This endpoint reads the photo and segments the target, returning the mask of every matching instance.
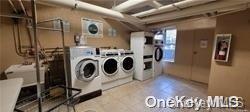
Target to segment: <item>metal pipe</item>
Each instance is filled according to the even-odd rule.
[[[28,16],[28,14],[23,4],[22,0],[18,0],[19,4],[20,4],[21,8],[22,9],[24,14],[27,16]],[[29,29],[26,28],[28,35],[31,48],[32,47],[33,47],[32,39]],[[26,24],[30,23],[28,22],[30,21],[26,20]]]
[[[33,39],[31,33],[31,29],[26,27],[26,31],[28,35],[30,44],[30,48],[33,48]],[[30,21],[28,19],[26,22],[26,25],[29,25]]]
[[[56,31],[60,31],[61,33],[61,29],[56,29],[43,27],[37,27],[37,29],[43,30]]]
[[[17,10],[14,5],[12,1],[10,0],[8,0],[11,6],[15,13],[17,13]]]
[[[14,44],[16,54],[19,56],[24,57],[24,54],[21,54],[18,49],[16,41],[15,25],[17,24],[13,24],[13,30],[12,28],[13,32]]]
[[[53,19],[49,19],[37,22],[37,24],[40,24],[53,21],[58,20],[63,20],[60,18],[51,18]]]
[[[14,20],[13,27],[12,31],[13,29],[13,34],[15,49],[16,53],[18,56],[30,58],[27,54],[26,56],[27,53],[23,52],[22,48],[23,48],[21,40],[22,40],[20,34],[20,28],[18,20],[16,20],[18,21]],[[17,27],[17,38],[16,36],[15,27]],[[28,49],[31,48],[29,45]]]
[[[42,107],[41,103],[42,103],[41,95],[41,91],[40,76],[40,71],[39,56],[38,46],[37,31],[37,17],[36,6],[36,2],[35,0],[31,0],[32,14],[32,21],[33,25],[32,23],[33,29],[34,41],[35,47],[34,45],[35,49],[35,54],[36,70],[37,86],[37,90],[38,106],[38,111],[41,112],[42,112]]]
[[[23,4],[21,0],[18,0],[19,3],[25,15],[27,15],[27,13]]]
[[[68,74],[66,64],[66,55],[65,42],[64,29],[63,22],[64,21],[60,20],[61,30],[62,40],[63,54],[64,69],[65,75],[65,79],[66,87],[69,87],[68,81],[68,77],[67,72]],[[66,88],[66,97],[68,100],[69,96],[69,92]],[[68,105],[67,107],[68,111],[69,111]],[[69,103],[68,101],[67,104]]]
[[[18,43],[18,47],[19,53],[24,54],[22,51],[21,38],[20,34],[20,30],[19,23],[17,23],[17,32],[18,36],[17,37]]]
[[[26,16],[12,15],[6,15],[2,14],[0,16],[2,17],[13,18],[26,19],[30,19],[28,20],[32,19],[32,17]]]
[[[60,31],[61,33],[61,29],[56,29],[44,27],[37,27],[37,29],[42,30],[57,31]],[[27,26],[27,28],[32,28],[32,26]]]
[[[58,49],[62,49],[64,48],[57,47],[55,48],[42,48],[45,50],[51,50]]]
[[[29,22],[29,20],[30,20],[33,18],[27,15],[25,16],[17,15],[11,14],[13,15],[0,15],[0,17],[12,18],[19,19],[26,19],[26,24],[30,23]],[[28,28],[27,31],[29,38],[31,49],[33,47],[32,38],[30,32],[30,31]]]

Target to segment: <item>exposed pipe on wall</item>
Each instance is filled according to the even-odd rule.
[[[35,49],[35,58],[36,56],[35,61],[36,70],[37,86],[37,91],[38,107],[38,111],[41,112],[42,112],[42,100],[41,91],[40,76],[40,67],[39,60],[40,62],[39,55],[38,41],[37,34],[37,19],[36,4],[35,0],[31,0],[32,14],[32,24],[33,30]]]
[[[14,5],[12,1],[10,0],[7,1],[10,3],[10,4],[15,13],[17,13],[17,10]]]
[[[17,35],[18,45],[18,49],[21,54],[25,54],[26,53],[22,52],[22,47],[21,40],[20,31],[20,27],[18,23],[16,24],[17,26],[17,33],[18,37]]]
[[[26,9],[25,8],[21,0],[18,0],[19,3],[22,9],[24,14],[27,15]]]
[[[106,18],[109,18],[114,19],[120,21],[125,21],[131,23],[142,30],[145,29],[144,23],[139,19],[135,17],[132,17],[132,16],[120,13],[120,12],[105,8],[91,4],[76,0],[38,0],[37,2],[41,4],[50,5],[60,6],[65,7],[72,9],[74,9],[82,11],[88,11],[97,14]]]
[[[15,15],[3,15],[3,17],[8,17],[12,18],[14,22],[13,23],[13,36],[14,38],[15,50],[18,56],[26,57],[30,57],[26,55],[28,53],[24,52],[23,53],[22,45],[22,41],[20,33],[21,32],[20,30],[20,26],[19,19],[24,19],[26,20],[26,24],[28,23],[31,18],[29,17],[21,0],[18,0],[19,3],[25,16],[22,16],[18,10],[13,3],[12,0],[8,0],[8,1],[10,4],[13,10]],[[26,29],[29,37],[30,47],[27,49],[32,48],[32,41],[29,29]],[[16,36],[16,32],[15,28],[17,28],[17,38]],[[26,49],[25,49],[26,51],[28,50]]]
[[[34,44],[33,45],[33,40],[31,32],[32,30],[28,28],[26,28],[26,31],[28,35],[30,44],[30,48],[33,48]],[[29,25],[30,23],[30,21],[28,20],[26,20],[26,25]]]
[[[27,28],[26,29],[26,30],[28,34],[30,44],[30,48],[33,48],[33,41],[31,33],[31,30]],[[28,15],[28,14],[23,4],[22,0],[18,0],[19,3],[23,12],[27,17]],[[30,24],[30,21],[28,20],[27,19],[25,24],[28,25]]]
[[[29,58],[34,58],[34,55],[33,57],[32,53],[33,52],[30,46],[28,44],[28,48],[23,49],[22,39],[21,36],[20,31],[21,33],[20,29],[20,25],[18,21],[18,19],[15,19],[13,24],[12,29],[14,41],[15,51],[17,55],[22,57]]]
[[[16,54],[19,56],[25,57],[24,56],[24,54],[22,53],[20,53],[19,49],[21,49],[17,46],[19,46],[17,43],[16,35],[15,30],[16,23],[15,25],[14,23],[12,27],[13,33],[14,45]]]
[[[27,20],[31,19],[31,17],[18,15],[14,14],[10,15],[11,14],[5,15],[7,14],[0,14],[0,17],[12,18],[21,19],[29,19]]]
[[[17,18],[12,21],[14,21],[13,26],[13,34],[14,40],[15,50],[17,54],[17,55],[22,56],[24,56],[24,53],[22,52],[21,45],[20,30],[19,24],[18,23],[18,19]],[[10,4],[15,13],[17,14],[18,12],[13,3],[12,0],[8,0],[8,1]],[[17,40],[16,38],[15,28],[17,25]],[[17,41],[17,44],[16,42]]]

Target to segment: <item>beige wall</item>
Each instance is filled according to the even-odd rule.
[[[128,30],[117,22],[115,21],[109,20],[105,20],[96,15],[86,12],[82,12],[69,9],[62,8],[58,8],[43,6],[44,7],[38,6],[38,21],[57,17],[61,17],[61,18],[69,21],[71,25],[71,30],[70,32],[65,34],[66,45],[74,45],[73,41],[74,39],[73,37],[75,33],[81,33],[81,20],[79,20],[83,17],[87,18],[96,19],[102,21],[104,26],[103,31],[104,29],[104,37],[102,38],[89,38],[87,39],[88,45],[92,46],[101,47],[108,46],[120,48],[129,48],[129,45],[130,31]],[[23,59],[15,54],[14,47],[12,32],[12,21],[9,20],[11,19],[6,19],[1,17],[1,21],[0,25],[1,27],[0,32],[1,30],[0,45],[1,45],[0,50],[0,72],[1,72],[5,69],[12,64],[22,63]],[[44,30],[39,30],[38,33],[38,37],[40,38],[41,44],[45,47],[57,47],[57,46],[61,47],[61,37],[60,32],[55,32]],[[10,13],[9,7],[10,8],[9,4],[3,3],[3,5],[1,1],[1,13],[6,14]],[[24,44],[27,44],[28,37],[23,24],[21,31],[22,40]],[[117,36],[115,37],[109,37],[108,34],[108,29],[110,28],[115,28],[117,31]]]
[[[194,31],[192,30],[181,30],[183,31],[178,30],[177,34],[176,47],[175,61],[174,63],[168,62],[164,62],[164,70],[163,72],[167,74],[173,75],[187,79],[191,79],[191,66],[192,62],[193,48]]]
[[[212,61],[209,85],[209,89],[208,91],[210,95],[222,95],[229,96],[233,95],[242,96],[246,100],[248,105],[250,106],[250,51],[250,9],[248,9],[248,10],[228,15],[221,16],[217,18],[216,33],[230,33],[233,35],[232,40],[232,44],[230,52],[230,62],[228,63],[219,63]]]
[[[206,34],[207,29],[214,29],[216,22],[217,21],[213,18],[211,19],[202,19],[195,21],[187,21],[176,25],[178,31],[177,32],[176,49],[175,62],[173,63],[168,62],[164,62],[164,68],[163,72],[167,74],[173,75],[187,79],[191,79],[192,78],[192,74],[193,54],[194,48],[195,42],[194,44],[195,35],[197,34],[201,34],[205,31]],[[203,69],[208,69],[209,72],[210,68],[208,67],[207,67]],[[207,83],[208,78],[207,80],[201,82]],[[210,37],[213,38],[213,36]]]

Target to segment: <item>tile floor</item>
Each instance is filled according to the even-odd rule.
[[[193,96],[202,98],[206,98],[207,96],[207,85],[202,84],[195,82],[182,79],[167,75],[162,75],[152,79],[154,78],[144,81],[134,81],[115,88],[109,89],[111,90],[104,91],[102,96],[86,101],[76,105],[76,111],[79,112],[192,112],[195,110],[187,109],[181,109],[159,108],[150,108],[146,107],[145,102],[145,98],[150,95],[155,97],[158,98],[165,98],[171,96],[182,96],[184,95],[189,97]],[[208,110],[204,109],[199,111],[206,112],[223,112],[223,110]]]

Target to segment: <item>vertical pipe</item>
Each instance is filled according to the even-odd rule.
[[[62,40],[63,54],[64,69],[65,75],[65,83],[66,87],[69,87],[68,82],[67,68],[66,65],[66,55],[65,44],[64,31],[63,20],[60,19],[60,23],[61,29]],[[67,88],[66,90],[66,94],[67,100],[69,97],[69,93]],[[67,107],[68,111],[69,111],[68,105]],[[67,104],[69,103],[68,101]]]
[[[15,13],[17,13],[17,10],[14,5],[12,1],[10,0],[8,0],[11,6]]]
[[[18,47],[19,53],[23,54],[22,49],[21,41],[20,30],[19,23],[17,23],[17,32],[18,36],[17,37],[18,43]]]
[[[41,96],[41,92],[40,77],[40,72],[39,57],[38,45],[37,32],[37,18],[36,5],[35,0],[31,0],[32,14],[32,24],[34,36],[35,51],[35,55],[36,69],[37,85],[37,91],[38,107],[38,111],[41,112],[42,112],[42,108],[41,101],[42,101]]]
[[[22,9],[24,14],[27,15],[25,8],[21,0],[18,0],[19,3]]]

